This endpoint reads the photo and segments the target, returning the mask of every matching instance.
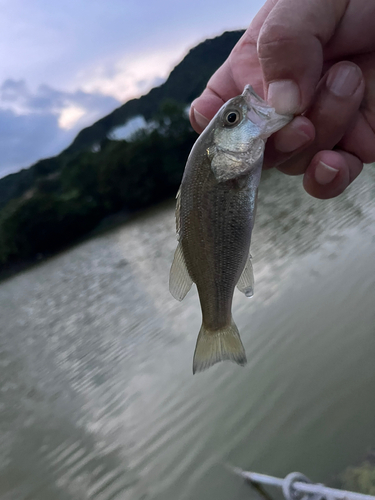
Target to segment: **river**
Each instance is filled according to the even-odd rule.
[[[172,201],[140,215],[118,228],[93,238],[0,284],[0,438],[0,499],[5,500],[220,500],[254,498],[258,495],[224,467],[226,463],[259,472],[281,476],[296,470],[319,482],[329,482],[345,468],[360,459],[375,442],[375,173],[370,165],[345,194],[331,201],[314,200],[302,191],[299,178],[266,172],[262,181],[252,251],[256,284],[254,298],[248,299],[236,290],[233,311],[247,353],[248,363],[244,369],[225,361],[203,373],[192,376],[192,358],[201,318],[195,286],[181,304],[173,299],[168,292],[168,273],[176,244]]]

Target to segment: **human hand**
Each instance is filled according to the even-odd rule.
[[[318,198],[331,198],[340,194],[361,172],[363,164],[375,161],[375,30],[373,26],[375,15],[375,0],[311,0],[307,2],[296,0],[268,0],[254,19],[225,62],[211,78],[201,96],[192,103],[190,119],[194,129],[201,132],[223,103],[242,92],[244,85],[250,83],[258,94],[265,97],[278,112],[297,115],[289,124],[270,138],[267,142],[264,165],[265,169],[275,166],[281,171],[291,175],[304,174],[304,187],[308,193]]]

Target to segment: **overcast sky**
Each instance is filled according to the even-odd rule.
[[[264,0],[204,0],[37,0],[0,0],[0,177],[29,165],[41,158],[57,154],[69,144],[80,129],[94,122],[131,98],[143,94],[166,78],[171,70],[193,46],[203,40],[233,29],[246,28],[262,4]]]

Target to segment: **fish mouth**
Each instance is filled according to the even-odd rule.
[[[282,115],[276,112],[274,108],[267,104],[254,90],[251,85],[246,85],[242,94],[248,108],[247,117],[250,121],[259,127],[261,133],[260,137],[266,139],[275,132],[283,127],[293,119],[293,115]]]
[[[250,113],[252,112],[256,114],[260,119],[269,119],[274,112],[275,114],[275,110],[270,106],[256,93],[251,85],[246,85],[242,94],[243,99],[244,98]]]

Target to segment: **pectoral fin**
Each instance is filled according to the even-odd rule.
[[[254,281],[253,270],[251,260],[251,255],[249,254],[248,258],[242,273],[237,284],[237,288],[248,297],[252,297],[254,293]]]
[[[173,297],[180,301],[182,301],[190,289],[192,285],[193,281],[190,276],[187,268],[182,249],[181,243],[179,243],[175,252],[174,259],[171,268],[170,272],[169,285],[169,290]]]

